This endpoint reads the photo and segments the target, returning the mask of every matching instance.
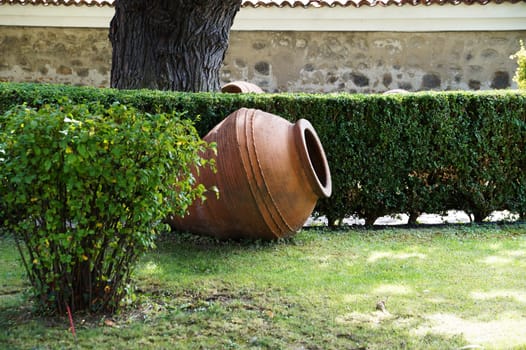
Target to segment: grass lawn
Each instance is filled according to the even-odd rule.
[[[136,297],[123,312],[112,317],[77,315],[75,319],[77,339],[70,332],[67,316],[47,317],[33,314],[22,267],[12,238],[0,238],[0,349],[341,349],[526,349],[526,224],[476,226],[462,225],[412,229],[396,228],[369,230],[358,228],[335,232],[311,229],[300,232],[293,239],[271,243],[257,242],[217,242],[211,239],[185,235],[173,235],[159,239],[158,248],[142,258],[135,273]],[[376,310],[377,302],[385,301],[385,311]]]

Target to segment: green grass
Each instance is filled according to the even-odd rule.
[[[408,229],[397,228],[378,230],[352,229],[344,231],[305,230],[289,240],[271,243],[257,242],[222,242],[194,236],[169,236],[159,240],[157,249],[144,256],[135,273],[136,297],[124,311],[112,317],[81,315],[75,317],[77,340],[71,335],[67,318],[38,316],[33,312],[22,268],[12,238],[0,238],[0,349],[407,349],[457,349],[470,345],[490,349],[526,349],[526,225],[505,225],[471,226],[467,225]],[[376,311],[378,300],[385,300],[387,312]]]

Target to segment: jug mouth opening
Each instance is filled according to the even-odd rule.
[[[295,127],[296,139],[298,143],[298,149],[301,159],[308,167],[307,176],[312,184],[314,190],[317,195],[323,198],[329,198],[332,192],[332,184],[329,166],[322,145],[316,132],[310,122],[304,119],[301,119],[296,122]]]

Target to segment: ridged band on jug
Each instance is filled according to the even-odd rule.
[[[257,144],[255,138],[254,122],[259,110],[248,109],[244,110],[245,114],[244,123],[244,128],[240,128],[246,133],[239,138],[243,165],[249,181],[250,190],[254,201],[257,205],[262,216],[269,229],[276,237],[280,237],[283,232],[292,232],[294,230],[288,223],[272,196],[272,192],[268,187],[264,172],[260,163],[260,156],[258,155]]]

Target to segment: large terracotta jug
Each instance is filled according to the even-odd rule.
[[[172,226],[179,230],[214,236],[221,239],[239,238],[274,239],[292,235],[301,228],[312,212],[318,198],[330,196],[332,188],[330,172],[324,151],[317,135],[309,121],[302,119],[293,124],[282,118],[259,110],[243,108],[231,114],[205,136],[204,140],[217,143],[217,157],[210,151],[205,157],[216,157],[216,173],[204,168],[196,175],[198,183],[204,184],[207,188],[215,186],[219,189],[219,199],[213,194],[209,194],[204,202],[198,201],[192,205],[187,216],[171,219]]]

